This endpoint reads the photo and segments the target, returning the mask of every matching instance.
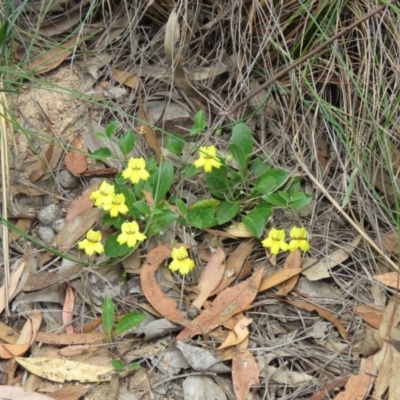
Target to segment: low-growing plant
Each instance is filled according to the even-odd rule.
[[[131,329],[143,322],[145,318],[145,314],[141,312],[135,312],[129,313],[125,315],[115,324],[115,307],[113,302],[110,297],[106,296],[103,303],[102,312],[102,317],[103,325],[109,337],[110,343],[113,339],[114,335],[119,335],[126,332]],[[140,368],[140,364],[136,363],[132,363],[126,366],[122,361],[118,359],[112,360],[112,364],[115,369],[120,371],[124,370],[128,371],[138,369]]]
[[[122,134],[117,141],[125,160],[125,169],[111,181],[103,181],[98,189],[90,194],[95,206],[101,208],[104,212],[101,224],[102,229],[113,229],[102,245],[102,232],[90,229],[85,239],[78,243],[79,248],[85,251],[87,255],[105,252],[108,257],[123,257],[134,251],[137,246],[149,237],[156,235],[175,223],[194,228],[210,228],[234,222],[241,222],[253,236],[259,238],[263,236],[267,222],[275,209],[299,210],[311,201],[311,196],[302,192],[300,178],[292,175],[290,171],[272,167],[263,156],[253,154],[254,143],[252,134],[244,122],[239,122],[233,128],[229,150],[231,154],[225,158],[220,156],[216,147],[212,145],[200,146],[197,150],[197,157],[193,163],[189,164],[182,162],[180,167],[176,167],[167,159],[158,164],[154,157],[144,158],[127,157],[135,147],[135,134],[130,130]],[[168,195],[175,179],[186,180],[204,172],[210,196],[193,204],[187,204],[176,195]],[[293,251],[298,248],[307,252],[307,232],[302,228],[294,228],[291,232],[291,242],[284,245],[284,233],[279,230],[278,236],[273,229],[262,243],[276,255],[276,249]],[[181,136],[169,133],[165,148],[183,159],[182,151],[191,147]],[[194,119],[194,126],[190,133],[194,136],[203,133],[207,126],[205,113],[201,110]],[[97,135],[110,140],[110,147],[116,142],[112,140],[118,126],[118,122],[113,122]],[[192,269],[187,262],[183,268],[177,266],[178,260],[187,258],[187,252],[183,249],[186,253],[178,255],[173,260],[171,269],[187,273]],[[113,157],[110,148],[102,148],[91,154],[93,158],[102,159]],[[281,242],[279,246],[269,244],[275,240]]]

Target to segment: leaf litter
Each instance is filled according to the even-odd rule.
[[[265,397],[268,390],[275,390],[276,398],[283,398],[287,389],[292,396],[305,397],[323,388],[332,394],[336,387],[346,387],[335,398],[342,399],[372,394],[381,398],[385,392],[394,399],[398,390],[395,377],[399,339],[396,332],[395,294],[389,302],[390,291],[385,292],[387,306],[384,310],[374,305],[370,292],[370,285],[398,289],[398,273],[387,270],[384,260],[375,260],[360,236],[355,237],[352,228],[323,200],[315,203],[316,219],[309,222],[314,226],[313,251],[310,257],[277,257],[273,265],[262,256],[258,245],[251,232],[239,223],[233,223],[224,235],[215,230],[207,230],[220,239],[217,255],[199,268],[198,276],[185,285],[174,276],[167,282],[160,280],[159,273],[170,254],[172,246],[151,245],[135,255],[127,282],[140,273],[144,296],[125,286],[117,298],[122,312],[129,312],[140,304],[155,315],[154,323],[164,322],[158,326],[149,324],[127,335],[131,347],[123,350],[133,358],[137,357],[143,339],[149,342],[145,355],[148,364],[163,366],[156,360],[165,350],[165,343],[159,338],[180,339],[177,345],[196,354],[199,349],[215,358],[233,361],[218,364],[230,375],[231,391],[223,389],[222,376],[191,376],[194,365],[184,367],[188,376],[178,378],[178,373],[169,378],[176,393],[183,388],[186,398],[192,398],[195,387],[207,398],[231,398],[227,393],[243,399],[252,391],[255,398]],[[198,32],[198,21],[189,16],[193,30],[189,33],[179,10],[166,9],[155,2],[142,9],[149,19],[160,25],[161,36],[146,37],[164,49],[166,60],[157,65],[156,59],[142,51],[134,35],[130,39],[131,50],[141,60],[140,67],[114,64],[118,57],[109,57],[98,63],[96,74],[105,94],[123,85],[134,90],[128,95],[136,96],[138,121],[135,125],[143,140],[138,149],[148,155],[154,152],[159,160],[164,154],[164,137],[160,132],[175,116],[162,109],[156,121],[151,121],[152,92],[167,93],[165,83],[173,79],[177,88],[187,96],[173,99],[197,109],[204,101],[197,89],[208,90],[217,102],[223,97],[217,88],[230,92],[229,81],[247,61],[238,54],[231,55],[226,48],[219,56],[206,47],[204,28],[212,36],[228,14],[240,19],[235,10],[211,11]],[[109,172],[115,174],[121,166],[122,155],[116,149],[107,170],[102,163],[76,156],[77,152],[67,151],[69,142],[79,149],[81,143],[92,152],[105,144],[94,135],[110,117],[75,100],[67,107],[61,94],[48,96],[33,88],[35,95],[60,137],[41,143],[38,161],[23,135],[17,133],[15,178],[26,177],[21,181],[27,201],[35,208],[34,196],[43,196],[46,202],[59,202],[68,218],[51,245],[58,251],[74,253],[73,244],[99,219],[89,200],[91,189],[99,186],[88,177]],[[33,337],[46,348],[55,345],[66,358],[82,356],[87,352],[74,346],[90,346],[96,355],[102,353],[95,345],[107,342],[107,334],[101,331],[101,322],[93,323],[94,332],[83,332],[100,314],[92,302],[90,282],[93,276],[86,267],[77,263],[61,265],[53,253],[41,251],[37,263],[27,263],[12,275],[11,302],[15,302],[15,311],[26,317],[23,321],[13,321],[0,332],[4,343],[2,349],[13,355],[31,349],[31,359],[39,360],[31,341]],[[268,102],[269,117],[268,128],[253,126],[252,130],[277,164],[286,165],[292,171],[299,154],[292,151],[293,135],[281,126],[297,126],[311,144],[315,133],[316,149],[301,147],[306,155],[324,167],[324,185],[340,193],[343,206],[352,214],[356,206],[357,174],[351,176],[352,184],[346,188],[339,186],[348,179],[344,168],[342,178],[336,175],[341,169],[342,154],[335,154],[337,143],[332,143],[331,132],[313,125],[314,120],[299,125],[298,108],[290,113],[275,101]],[[38,32],[54,39],[60,46],[52,52],[46,51],[29,64],[38,73],[55,82],[72,73],[71,83],[64,86],[88,93],[76,77],[81,75],[90,82],[76,53],[70,58],[77,39],[66,41],[58,35],[68,32],[81,19],[81,13],[66,8],[56,27],[50,20],[58,10],[49,8],[38,24]],[[84,316],[73,301],[53,302],[61,296],[36,298],[33,302],[17,301],[28,293],[38,294],[47,288],[54,289],[68,281],[85,281],[86,291],[74,290]],[[396,260],[398,255],[398,236],[395,230],[380,213],[369,234]],[[96,50],[117,42],[129,25],[128,18],[124,15],[110,22],[110,37],[94,35]],[[358,331],[376,338],[376,354],[362,359],[352,358],[349,345],[359,338]],[[60,167],[82,177],[78,189],[66,190],[56,185]],[[395,201],[388,173],[380,167],[376,171],[386,179],[370,178],[390,204]],[[38,132],[47,132],[45,125],[35,114],[36,105],[25,95],[24,100],[31,108],[18,104],[26,120],[34,121]],[[50,362],[56,379],[75,379],[77,375],[66,373],[77,364]],[[300,289],[302,279],[327,285],[343,295],[341,303],[332,292]],[[12,248],[18,258],[32,248],[23,236],[14,235]],[[39,300],[53,320],[45,319],[39,330],[32,319]],[[152,384],[165,380],[167,375],[149,368],[152,383],[142,385],[147,391]],[[326,321],[322,329],[328,340],[317,339],[313,330],[322,320]],[[90,121],[69,125],[68,116],[76,113],[80,122],[90,115]],[[22,230],[35,236],[34,219],[25,219],[29,223]],[[193,304],[201,313],[192,321],[186,313]],[[280,93],[282,104],[296,104],[284,93]],[[229,137],[216,138],[221,147],[228,147]],[[371,209],[357,211],[352,217],[371,215]],[[265,27],[261,21],[252,39],[256,40]],[[130,113],[130,109],[116,95],[115,102]],[[24,364],[42,376],[49,372]],[[109,368],[110,356],[103,355],[101,361]],[[188,44],[195,38],[200,47],[192,49]],[[76,333],[65,333],[66,324],[74,327]],[[101,290],[105,292],[111,288],[105,278]],[[76,394],[76,399],[89,389],[82,386]],[[278,220],[288,224],[286,215],[279,215]],[[85,32],[96,32],[94,23]],[[346,386],[342,378],[343,374],[350,377]],[[290,85],[283,76],[280,85]],[[298,360],[309,362],[299,368]],[[88,324],[83,326],[77,322],[80,318]],[[259,16],[255,10],[249,21]],[[165,387],[159,385],[161,399]],[[294,27],[291,36],[300,34]],[[98,373],[97,365],[88,368]],[[188,288],[198,290],[197,297]],[[28,336],[18,343],[22,333]],[[271,63],[263,54],[263,62]],[[134,380],[140,381],[140,371]],[[280,114],[281,122],[274,120]],[[146,260],[140,268],[141,258]]]

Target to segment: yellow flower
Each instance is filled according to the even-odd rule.
[[[103,203],[108,201],[111,200],[111,197],[114,193],[114,185],[110,185],[105,181],[103,181],[100,186],[99,189],[91,193],[90,198],[91,200],[95,200],[95,203],[94,203],[96,207],[100,207],[104,204]]]
[[[147,180],[150,176],[149,172],[145,169],[145,160],[142,158],[130,158],[128,162],[128,166],[122,173],[123,178],[126,179],[130,179],[133,185],[137,183],[141,180]]]
[[[90,229],[87,233],[86,235],[86,239],[82,240],[83,241],[78,242],[78,248],[85,251],[85,252],[88,256],[92,256],[95,252],[99,254],[103,253],[104,251],[103,245],[100,243],[102,239],[102,235],[101,232]]]
[[[117,240],[119,244],[122,244],[127,243],[128,247],[135,247],[138,241],[140,242],[146,239],[145,235],[139,232],[139,227],[136,221],[131,221],[133,222],[124,222],[121,227],[121,229],[122,233],[118,236]]]
[[[219,169],[222,165],[222,164],[216,157],[217,153],[216,148],[215,146],[203,146],[205,147],[200,147],[199,152],[199,159],[197,159],[194,163],[195,168],[199,168],[203,167],[206,173],[211,172],[213,168],[215,168]]]
[[[307,239],[307,232],[305,228],[303,227],[293,227],[290,232],[290,236],[292,240],[289,243],[289,251],[292,252],[298,249],[300,249],[304,252],[306,252],[310,249],[310,245]]]
[[[288,245],[285,241],[285,234],[284,230],[280,230],[275,228],[272,228],[269,232],[268,237],[262,241],[262,245],[266,248],[270,248],[270,253],[275,255],[279,253],[280,250],[285,251],[289,250],[288,249]]]
[[[184,275],[188,274],[194,267],[195,265],[194,260],[190,259],[187,251],[184,247],[179,247],[181,248],[174,248],[172,251],[172,255],[173,261],[170,263],[169,268],[171,271],[175,272],[179,270],[180,273]]]
[[[102,206],[103,210],[108,211],[109,211],[111,217],[117,217],[119,213],[124,214],[128,213],[128,208],[125,203],[125,196],[122,194],[113,194],[107,202],[104,202]]]

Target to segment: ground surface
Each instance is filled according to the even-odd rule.
[[[194,397],[190,390],[199,385],[200,398],[230,399],[247,397],[257,399],[351,399],[349,392],[362,398],[396,398],[397,343],[399,339],[397,303],[398,271],[399,221],[400,114],[398,108],[398,8],[388,7],[342,35],[313,56],[313,49],[375,9],[364,4],[326,6],[323,14],[317,2],[309,2],[306,9],[295,4],[285,5],[244,2],[187,5],[156,1],[94,5],[84,1],[79,8],[73,2],[44,9],[27,9],[19,17],[15,31],[14,69],[6,70],[12,90],[6,95],[9,113],[8,138],[10,193],[7,206],[10,221],[21,231],[9,233],[11,274],[24,263],[21,283],[10,305],[11,318],[3,319],[2,341],[13,344],[28,318],[41,313],[40,334],[66,334],[65,313],[72,315],[73,339],[38,336],[25,356],[63,358],[106,368],[112,359],[141,363],[141,369],[113,381],[91,385],[89,392],[64,398],[177,399]],[[189,206],[211,197],[205,173],[185,177],[182,169],[196,159],[199,146],[215,145],[222,160],[232,152],[232,129],[241,120],[252,133],[251,163],[258,157],[270,168],[283,169],[300,182],[300,191],[313,197],[309,205],[296,210],[279,206],[267,221],[261,238],[242,237],[237,224],[258,204],[247,192],[245,180],[237,186],[242,209],[229,223],[213,226],[214,231],[175,222],[147,240],[127,260],[113,259],[103,254],[89,259],[75,245],[91,227],[98,227],[106,238],[114,232],[100,227],[100,213],[86,197],[105,179],[110,182],[127,165],[115,142],[130,128],[137,139],[131,157],[160,158],[174,165],[174,177],[165,199],[173,211],[177,197]],[[197,296],[206,265],[216,269],[205,280],[210,285],[222,264],[227,282],[232,275],[235,279],[219,291],[250,285],[214,313],[219,319],[212,330],[206,320],[197,334],[186,335],[191,307]],[[307,253],[281,253],[272,257],[260,243],[273,226],[289,231],[293,225],[306,227],[311,248]],[[109,342],[99,319],[105,295],[113,299],[117,316],[140,310],[146,313],[146,321],[138,328]],[[170,272],[164,246],[187,243],[197,267],[187,278]],[[74,386],[76,382],[55,383],[28,372],[25,387],[56,398],[59,388]],[[18,386],[25,368],[13,369],[10,361],[2,361],[2,384]],[[94,135],[116,119],[119,123],[113,144]],[[207,125],[198,136],[189,134],[197,112],[204,109]],[[69,35],[80,42],[67,54],[53,51]],[[186,141],[181,153],[174,155],[168,141],[172,132]],[[224,352],[216,350],[236,327],[236,336],[244,338]],[[99,148],[112,146],[112,159],[94,160],[89,156]],[[202,303],[201,314],[217,309],[214,292]],[[298,267],[304,271],[282,285],[281,272]],[[161,305],[172,298],[181,315]],[[166,258],[152,276],[148,266]],[[78,147],[81,158],[69,156]],[[249,99],[239,107],[235,106],[250,93]],[[34,28],[39,37],[32,38],[28,33]],[[84,344],[75,335],[86,333]],[[231,319],[221,318],[233,308]],[[239,170],[235,159],[229,168]],[[255,181],[253,168],[248,179]]]

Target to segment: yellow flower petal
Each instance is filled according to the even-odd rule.
[[[141,180],[147,180],[151,176],[145,168],[145,160],[142,158],[130,158],[128,162],[128,166],[122,173],[123,178],[126,179],[130,179],[132,184],[136,184],[137,183]]]
[[[199,150],[199,157],[198,159],[194,161],[194,167],[199,168],[203,167],[205,172],[207,173],[211,172],[213,168],[215,168],[219,169],[222,165],[222,163],[216,158],[217,154],[216,147],[214,146],[201,146]]]
[[[139,242],[143,241],[147,238],[144,234],[139,232],[139,226],[136,221],[131,221],[133,222],[124,222],[121,227],[121,232],[122,232],[117,238],[118,243],[122,244],[126,243],[129,247],[135,247],[138,241]]]

